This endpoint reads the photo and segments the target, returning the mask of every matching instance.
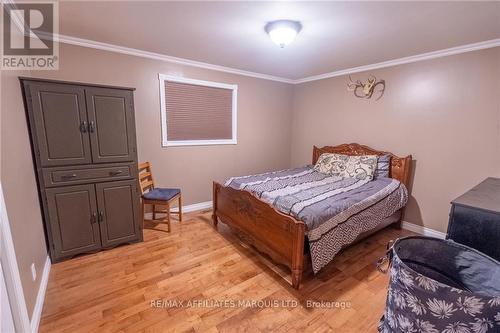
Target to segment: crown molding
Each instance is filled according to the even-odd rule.
[[[259,73],[228,67],[202,62],[151,52],[138,49],[125,47],[117,45],[90,40],[59,34],[53,38],[61,43],[62,43],[113,52],[157,60],[183,65],[195,67],[217,71],[262,79],[286,83],[293,84],[294,80],[286,78]]]
[[[379,69],[422,61],[491,48],[500,47],[500,38],[430,52],[391,60],[378,63],[345,69],[298,79],[292,79],[254,72],[202,62],[162,54],[106,43],[75,37],[60,34],[52,37],[54,40],[62,43],[118,53],[146,58],[178,64],[239,75],[291,84],[298,84],[331,78],[356,73]]]
[[[469,44],[431,52],[391,60],[373,64],[356,67],[351,68],[317,75],[295,80],[292,82],[295,84],[299,84],[314,81],[335,77],[361,72],[395,66],[433,59],[443,57],[490,48],[499,47],[500,45],[500,38]]]
[[[390,67],[449,56],[491,48],[500,47],[500,38],[474,43],[449,48],[390,60],[373,64],[366,65],[320,74],[299,79],[292,79],[223,66],[172,56],[106,43],[61,34],[47,35],[38,37],[52,39],[57,42],[118,53],[135,56],[200,68],[228,73],[250,77],[292,84],[299,84],[341,76],[362,72]],[[30,30],[24,28],[17,16],[14,20],[15,26],[23,33]],[[5,5],[16,6],[14,0],[1,0]]]

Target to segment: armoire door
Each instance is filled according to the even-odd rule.
[[[72,165],[92,163],[89,136],[87,132],[88,126],[84,88],[77,86],[52,83],[38,83],[30,82],[29,87],[31,103],[29,110],[32,125],[36,133],[38,149],[42,166]]]
[[[138,223],[138,216],[139,198],[137,190],[137,180],[129,180],[127,181],[118,181],[106,183],[100,183],[96,184],[96,190],[99,213],[99,219],[101,235],[101,239],[103,247],[108,247],[131,241],[135,241],[140,239],[140,227]]]
[[[49,220],[54,248],[56,254],[58,258],[75,255],[93,250],[100,249],[101,243],[99,233],[96,198],[94,185],[82,185],[53,188],[46,190]]]
[[[132,91],[103,88],[86,88],[87,113],[89,122],[93,162],[98,163],[118,162],[133,161],[135,157],[135,127],[133,113],[133,98]]]

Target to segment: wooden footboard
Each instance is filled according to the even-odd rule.
[[[245,240],[260,251],[267,254],[276,262],[285,265],[291,269],[293,288],[299,289],[304,265],[304,250],[305,224],[276,210],[271,206],[255,197],[247,191],[238,190],[213,182],[213,220],[215,228],[219,220],[233,228],[245,236]]]

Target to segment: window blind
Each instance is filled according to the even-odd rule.
[[[217,140],[232,139],[232,121],[233,91],[229,89],[185,83],[175,82],[165,80],[165,103],[167,118],[167,140],[172,141],[195,140]]]

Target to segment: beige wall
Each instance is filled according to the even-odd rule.
[[[21,280],[30,318],[34,307],[47,254],[34,170],[33,165],[27,126],[18,76],[29,76],[29,72],[1,71],[1,78],[1,141],[1,181],[4,193],[6,206],[12,234]],[[33,282],[30,265],[34,262],[38,277]]]
[[[399,155],[412,154],[416,162],[412,195],[405,219],[410,222],[445,232],[447,226],[450,201],[487,177],[500,175],[499,141],[500,89],[500,48],[496,48],[383,69],[369,72],[386,81],[387,85],[385,94],[379,101],[358,99],[346,90],[347,76],[339,77],[297,85],[294,89],[294,105],[291,148],[292,152],[292,167],[310,162],[312,145],[333,145],[349,142],[358,142],[378,149],[391,151]],[[365,78],[368,73],[358,73],[353,78]]]

